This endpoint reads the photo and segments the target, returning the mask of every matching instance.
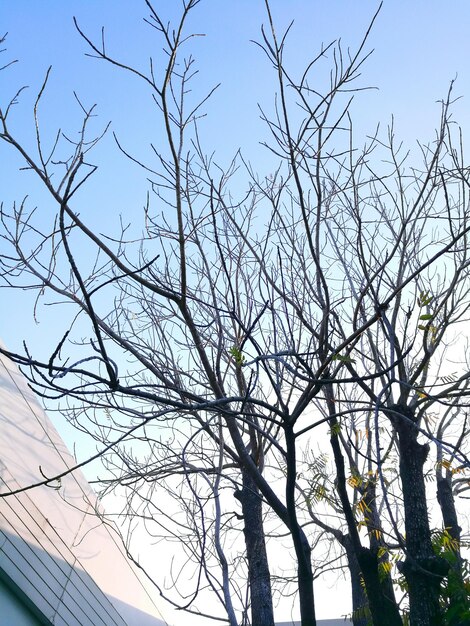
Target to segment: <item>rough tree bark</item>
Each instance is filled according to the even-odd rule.
[[[364,581],[371,615],[374,626],[403,626],[397,604],[386,592],[381,582],[378,569],[379,563],[377,556],[369,549],[361,545],[354,517],[346,490],[346,480],[344,462],[337,435],[333,433],[330,439],[334,455],[337,472],[337,479],[338,491],[342,504],[351,537],[352,544]]]
[[[393,596],[388,593],[388,588],[381,583],[379,572],[379,561],[377,555],[371,550],[362,546],[356,524],[354,515],[346,488],[346,477],[344,457],[342,453],[338,434],[339,424],[334,416],[336,411],[333,387],[329,384],[326,388],[326,399],[330,417],[330,441],[333,452],[337,476],[336,482],[350,537],[352,550],[354,551],[364,582],[371,615],[374,626],[403,626],[398,607]]]
[[[466,626],[468,622],[468,616],[470,612],[468,593],[465,584],[462,568],[462,558],[460,549],[461,535],[462,529],[459,524],[453,491],[452,476],[450,469],[446,469],[444,476],[441,467],[437,477],[437,499],[442,513],[443,523],[445,529],[452,539],[454,543],[452,547],[453,556],[448,575],[448,595],[451,599],[453,614],[447,617],[449,626]]]
[[[267,555],[263,523],[262,499],[258,488],[253,479],[247,472],[242,471],[242,488],[235,493],[235,497],[240,501],[244,520],[244,533],[248,567],[249,585],[251,601],[251,624],[262,626],[274,626],[274,620],[270,573]]]
[[[352,619],[354,626],[368,626],[369,622],[368,613],[369,613],[367,596],[362,582],[361,571],[351,539],[349,534],[342,536],[339,540],[341,544],[345,549],[351,581],[352,607]]]
[[[295,500],[297,471],[296,462],[296,442],[292,424],[286,423],[284,429],[286,440],[286,500],[289,525],[297,561],[297,574],[301,622],[301,626],[316,626],[316,622],[313,583],[313,573],[311,559],[311,548],[307,538],[297,519],[297,509]]]
[[[437,478],[437,499],[441,510],[444,527],[452,538],[460,545],[462,529],[459,524],[452,487],[452,476],[442,476],[442,475]],[[457,552],[457,558],[458,568],[460,571],[461,563],[460,549]]]
[[[432,545],[428,514],[423,467],[429,452],[429,445],[420,443],[417,439],[418,431],[413,411],[408,406],[394,405],[388,414],[398,435],[398,442],[400,462],[400,474],[403,496],[406,538],[406,555],[402,570],[408,584],[410,609],[410,626],[442,626],[444,622],[439,603],[441,581],[448,571],[448,564],[442,559],[435,556]]]

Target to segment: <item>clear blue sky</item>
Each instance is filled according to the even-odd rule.
[[[74,28],[72,17],[76,16],[82,28],[98,41],[102,25],[106,27],[108,51],[121,60],[146,70],[149,55],[159,56],[161,44],[141,19],[148,13],[142,0],[0,0],[0,32],[9,32],[2,64],[16,58],[19,62],[0,74],[0,99],[3,106],[21,85],[28,85],[11,119],[11,131],[32,147],[34,140],[32,106],[49,64],[54,67],[40,113],[46,142],[51,142],[57,128],[72,133],[79,127],[80,113],[73,96],[74,90],[86,105],[98,104],[96,129],[108,121],[123,143],[140,156],[149,155],[149,142],[159,143],[162,134],[148,93],[136,80],[109,66],[85,56],[86,46]],[[455,106],[455,119],[470,133],[470,2],[466,0],[386,0],[367,46],[376,50],[364,67],[360,85],[378,87],[359,96],[353,110],[359,134],[374,130],[379,121],[386,126],[394,113],[397,132],[408,143],[431,140],[440,116],[437,100],[445,97],[450,81],[457,76],[455,94],[463,97]],[[250,40],[260,39],[260,26],[266,19],[263,0],[202,0],[187,28],[207,36],[190,41],[200,71],[197,84],[201,94],[220,81],[222,85],[206,108],[208,116],[200,128],[206,152],[216,151],[219,160],[225,163],[238,148],[264,174],[271,157],[258,145],[268,134],[259,119],[258,103],[272,111],[274,75],[265,57]],[[356,47],[379,3],[371,0],[272,0],[272,10],[280,31],[295,20],[288,42],[287,63],[294,73],[302,70],[304,63],[318,52],[322,44],[340,37],[345,47]],[[84,193],[80,212],[100,228],[117,222],[119,213],[129,218],[144,205],[148,185],[143,174],[118,154],[110,136],[97,150],[93,159],[101,168]],[[46,359],[48,336],[56,336],[45,313],[39,313],[40,325],[32,322],[30,293],[19,294],[3,289],[0,312],[0,336],[12,350],[20,350],[23,338]],[[17,173],[20,162],[0,144],[0,198],[6,206],[28,194],[41,211],[52,212],[52,202],[36,186],[30,173]],[[172,19],[180,6],[178,0],[155,1],[155,7]],[[335,617],[339,604],[327,594],[319,612],[320,617]]]
[[[159,45],[140,19],[148,13],[143,2],[116,0],[48,0],[44,2],[29,0],[2,0],[0,4],[0,30],[9,32],[8,44],[9,54],[22,62],[2,82],[2,96],[6,95],[4,84],[30,84],[33,92],[50,63],[54,68],[54,77],[49,94],[57,108],[68,109],[72,90],[99,104],[101,113],[121,124],[122,106],[134,106],[124,85],[122,76],[83,56],[85,46],[73,28],[73,15],[88,33],[98,36],[102,25],[106,27],[110,50],[120,57],[144,67],[149,55],[159,49]],[[466,95],[470,87],[469,48],[470,4],[464,0],[454,0],[444,3],[439,0],[386,0],[370,41],[375,53],[364,69],[364,83],[379,87],[379,92],[364,100],[364,108],[371,121],[387,121],[392,111],[406,132],[415,128],[417,134],[427,131],[426,123],[432,123],[433,102],[445,93],[449,80],[458,74],[457,92]],[[239,130],[257,119],[256,102],[267,101],[266,87],[270,70],[262,55],[249,40],[259,38],[259,26],[266,21],[263,0],[203,0],[193,13],[194,31],[208,34],[204,39],[194,40],[193,49],[201,71],[200,82],[208,86],[222,80],[222,88],[213,103],[211,123],[224,130],[225,139],[232,146],[245,143],[251,132],[239,134]],[[291,21],[295,21],[289,44],[289,59],[294,67],[318,50],[321,43],[340,37],[346,45],[354,46],[360,39],[365,26],[379,4],[368,0],[273,0],[272,9],[280,30]],[[180,4],[178,0],[154,2],[169,19],[175,15]],[[235,125],[227,123],[235,115]]]
[[[106,28],[108,51],[120,59],[147,70],[149,55],[159,56],[162,45],[142,19],[148,14],[144,1],[97,0],[0,0],[0,30],[8,35],[2,64],[13,59],[20,61],[0,74],[0,97],[3,105],[23,85],[30,86],[21,96],[11,121],[11,129],[28,146],[34,146],[32,106],[49,64],[54,68],[39,112],[45,141],[52,141],[59,126],[72,136],[80,126],[81,113],[72,93],[76,92],[86,106],[97,104],[96,130],[112,120],[112,127],[124,145],[142,159],[150,155],[149,144],[161,142],[162,130],[149,94],[138,81],[104,63],[85,57],[87,47],[73,26],[73,15],[92,38],[99,40],[102,25]],[[386,0],[367,45],[375,51],[364,66],[358,85],[378,88],[358,95],[353,111],[358,137],[373,130],[379,121],[385,128],[394,114],[397,133],[408,143],[431,140],[440,115],[437,100],[445,96],[451,79],[457,77],[455,94],[463,97],[455,106],[455,117],[465,130],[470,130],[470,37],[470,2],[461,0],[443,3],[439,0]],[[266,19],[263,0],[202,0],[193,13],[187,29],[207,36],[192,39],[188,48],[196,58],[199,74],[193,88],[202,94],[220,81],[222,85],[205,108],[208,115],[201,125],[201,135],[207,154],[215,150],[218,161],[226,164],[238,147],[263,175],[268,170],[271,157],[258,143],[269,135],[259,118],[258,103],[272,112],[274,74],[262,51],[250,41],[260,39],[260,26]],[[280,32],[294,19],[286,54],[288,66],[295,74],[324,44],[341,37],[344,47],[355,49],[379,3],[367,0],[273,0],[271,6]],[[117,222],[118,215],[131,216],[143,206],[148,186],[144,174],[119,155],[109,134],[91,158],[101,168],[85,191],[80,211],[99,227]],[[33,347],[42,344],[48,333],[45,321],[38,328],[31,324],[29,295],[3,292],[0,316],[0,335],[12,349],[18,349],[25,337]],[[52,206],[49,198],[37,188],[30,173],[18,173],[19,161],[0,145],[0,195],[6,206],[29,193],[31,205]],[[174,19],[181,5],[178,0],[154,2],[168,20]],[[10,303],[16,303],[18,311],[12,319]]]

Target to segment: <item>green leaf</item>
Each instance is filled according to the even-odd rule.
[[[424,314],[419,317],[420,320],[429,320],[433,319],[434,315],[430,314]]]
[[[420,307],[427,306],[433,300],[433,296],[429,296],[429,292],[421,292],[417,300],[417,302]]]
[[[355,363],[356,361],[347,355],[335,354],[331,357],[333,361],[339,361],[345,363]]]
[[[330,428],[330,436],[338,436],[341,431],[341,424],[338,422],[334,423],[333,423]]]
[[[237,366],[242,366],[246,359],[239,348],[235,346],[234,345],[231,349],[230,347],[229,353],[234,359]]]

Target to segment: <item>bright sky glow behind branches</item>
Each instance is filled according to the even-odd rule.
[[[39,111],[45,145],[51,145],[58,127],[72,137],[80,128],[81,112],[72,92],[88,107],[97,103],[95,126],[97,132],[109,122],[124,147],[143,160],[151,156],[149,145],[163,142],[162,128],[150,94],[136,79],[110,65],[84,56],[88,49],[73,25],[73,15],[86,34],[99,43],[101,26],[105,26],[108,53],[121,61],[146,71],[150,55],[161,60],[161,40],[141,19],[149,14],[143,1],[107,0],[0,0],[0,33],[9,32],[0,66],[14,59],[20,61],[0,74],[0,99],[3,107],[23,84],[30,86],[20,97],[11,118],[10,129],[27,147],[34,148],[35,134],[32,107],[49,65],[53,70]],[[365,49],[375,51],[363,67],[362,75],[355,86],[377,88],[357,95],[352,111],[359,146],[380,122],[384,130],[394,114],[397,135],[413,148],[417,141],[430,142],[439,123],[440,108],[436,101],[445,98],[451,81],[456,78],[454,94],[463,98],[454,104],[454,118],[463,128],[464,136],[470,132],[470,3],[466,0],[386,0]],[[206,153],[215,152],[217,161],[226,166],[238,148],[261,176],[274,169],[272,155],[259,144],[270,136],[260,119],[258,104],[269,113],[273,112],[275,75],[263,52],[250,40],[260,40],[260,25],[267,22],[263,0],[202,0],[187,24],[188,32],[207,34],[188,41],[187,52],[194,56],[199,73],[193,84],[195,98],[222,84],[204,108],[207,117],[200,122],[200,136]],[[341,37],[345,52],[358,46],[379,3],[368,0],[271,0],[272,10],[279,34],[294,20],[286,45],[286,65],[293,75],[299,75],[324,44]],[[89,158],[100,167],[80,197],[80,211],[100,232],[118,227],[120,214],[126,223],[141,212],[148,188],[145,173],[123,157],[109,133]],[[50,354],[50,337],[57,339],[59,333],[49,322],[52,311],[38,312],[39,325],[33,322],[31,292],[21,293],[6,289],[1,292],[0,335],[10,349],[20,351],[23,338],[37,355],[47,359]],[[28,172],[17,172],[22,163],[0,144],[0,198],[6,207],[30,194],[30,207],[37,205],[39,211],[53,211],[51,201]],[[177,0],[154,1],[154,7],[171,21],[179,14],[181,3]],[[319,604],[319,617],[334,617],[343,611],[331,599]],[[326,73],[319,71],[319,90],[323,89]],[[74,436],[59,425],[62,435]]]

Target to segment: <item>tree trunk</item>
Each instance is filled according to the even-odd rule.
[[[348,526],[351,539],[351,545],[357,560],[364,582],[367,595],[369,608],[374,626],[403,626],[398,607],[392,594],[388,593],[388,586],[381,583],[378,569],[379,563],[377,556],[369,549],[361,545],[353,513],[349,501],[345,485],[344,459],[341,453],[337,436],[332,434],[331,439],[337,472],[337,486]]]
[[[450,476],[449,477],[439,476],[437,479],[437,498],[441,511],[443,519],[444,527],[452,538],[460,545],[461,532],[461,528],[458,523],[458,520],[452,488],[452,480]],[[461,570],[461,565],[460,548],[457,551],[457,563],[459,571]]]
[[[372,622],[374,626],[402,626],[403,623],[396,603],[393,596],[388,595],[386,586],[382,584],[378,570],[379,562],[377,556],[368,548],[362,547],[358,555],[358,560],[364,580],[368,599],[370,612],[372,617]]]
[[[262,506],[262,499],[258,489],[252,478],[247,471],[242,471],[243,480],[242,489],[236,492],[235,496],[241,503],[244,520],[244,531],[248,568],[249,585],[251,602],[251,622],[253,626],[274,626],[274,621],[270,574],[266,549],[263,521]]]
[[[352,620],[354,626],[367,626],[370,622],[370,614],[367,597],[362,580],[360,567],[357,559],[351,539],[349,535],[343,535],[339,540],[345,550],[348,563],[348,568],[350,573],[352,597]]]
[[[447,617],[449,626],[467,626],[469,618],[469,595],[465,586],[462,570],[462,560],[460,550],[461,528],[458,523],[458,520],[452,488],[452,477],[449,471],[447,471],[447,476],[437,476],[437,497],[441,512],[445,529],[457,544],[452,551],[455,558],[452,559],[446,587],[445,590],[446,600],[452,608],[452,615]]]
[[[347,491],[346,482],[345,464],[337,432],[338,424],[336,418],[332,417],[329,422],[331,431],[330,440],[334,456],[337,475],[336,484],[353,549],[357,559],[364,581],[371,615],[374,626],[403,626],[398,607],[393,597],[386,596],[379,576],[377,556],[370,550],[362,546],[358,532],[356,522]],[[334,415],[335,409],[333,400],[334,396],[331,388],[327,388],[327,397],[330,413]]]
[[[286,448],[286,502],[288,518],[288,525],[293,542],[297,560],[297,575],[301,622],[301,626],[316,626],[313,580],[313,573],[311,561],[311,548],[307,538],[297,519],[296,504],[296,479],[297,475],[296,460],[296,445],[295,436],[291,424],[285,424]]]
[[[311,563],[311,549],[307,538],[301,528],[299,527],[295,533],[293,532],[294,543],[298,562],[298,584],[301,619],[301,626],[316,626],[316,620],[314,603],[313,580],[313,573]],[[298,533],[298,539],[295,538]]]
[[[233,442],[241,459],[242,471],[247,473],[264,497],[266,501],[288,528],[292,538],[298,564],[298,585],[301,616],[301,626],[316,626],[313,586],[313,574],[311,564],[311,549],[305,534],[297,521],[295,497],[296,465],[295,456],[295,437],[291,428],[285,429],[288,452],[286,491],[287,505],[283,504],[262,474],[251,457],[241,437],[235,420],[230,416],[226,416],[226,422]]]
[[[447,572],[448,566],[444,560],[435,556],[432,546],[428,515],[423,467],[429,451],[429,446],[421,444],[417,441],[418,430],[415,425],[413,412],[406,406],[392,406],[393,414],[389,416],[398,434],[398,441],[400,461],[400,476],[402,485],[405,519],[406,543],[406,556],[402,569],[408,584],[410,611],[410,626],[443,626],[443,621],[439,602],[441,581]]]
[[[375,560],[378,574],[378,578],[385,611],[390,614],[390,618],[394,624],[402,624],[402,620],[399,611],[395,596],[391,574],[388,568],[383,567],[389,565],[388,551],[383,550],[386,546],[383,539],[383,529],[379,513],[377,509],[377,492],[375,479],[370,479],[365,487],[363,497],[368,510],[367,515],[365,520],[369,536],[369,549]]]

